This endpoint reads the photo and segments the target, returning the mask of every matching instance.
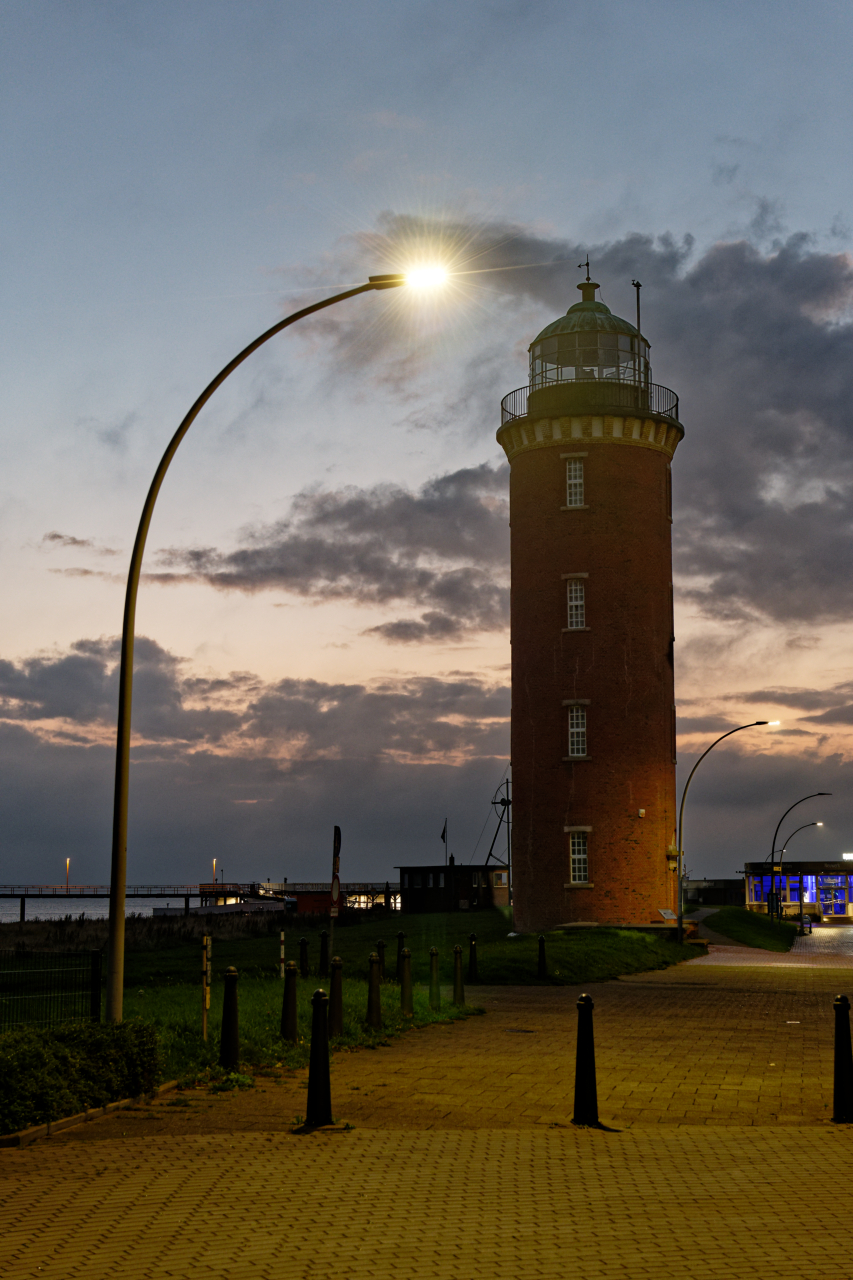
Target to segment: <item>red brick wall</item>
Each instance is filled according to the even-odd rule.
[[[657,908],[675,908],[675,876],[666,854],[674,848],[675,800],[671,567],[671,527],[668,492],[668,450],[627,440],[561,439],[520,451],[511,458],[513,869],[515,917],[519,929],[542,929],[573,921],[642,923],[662,920]],[[588,760],[568,762],[568,710],[564,701],[587,698]],[[589,888],[570,888],[569,826],[588,826]],[[585,572],[586,632],[567,632],[566,574]],[[583,452],[586,509],[566,509],[566,453]]]

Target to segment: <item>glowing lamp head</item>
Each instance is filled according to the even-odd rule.
[[[445,268],[437,264],[425,264],[410,268],[406,273],[406,284],[417,289],[432,289],[440,287],[446,282],[448,273]]]

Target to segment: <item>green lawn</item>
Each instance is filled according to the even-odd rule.
[[[508,936],[512,927],[501,909],[472,915],[446,914],[389,915],[359,919],[354,923],[335,927],[333,952],[342,958],[344,979],[367,979],[370,955],[381,937],[386,941],[386,969],[389,977],[394,977],[398,930],[406,934],[405,944],[412,952],[412,971],[414,983],[428,983],[430,947],[437,947],[442,984],[452,983],[454,944],[463,945],[463,973],[467,976],[469,934],[476,931],[480,981],[486,983],[537,984],[538,936],[530,935]],[[549,983],[559,985],[616,978],[622,974],[663,967],[696,956],[696,948],[667,941],[658,934],[603,928],[588,928],[554,932],[545,935]],[[171,947],[164,936],[157,950],[127,950],[125,984],[128,989],[199,983],[202,950],[197,942],[185,941]],[[214,982],[219,983],[226,967],[234,965],[243,978],[278,977],[279,931],[249,938],[217,937],[217,919],[212,920]],[[319,958],[321,923],[289,920],[286,929],[286,959],[299,959],[299,937],[309,939],[309,962],[315,975]]]
[[[762,915],[749,911],[744,907],[724,907],[711,915],[704,917],[703,922],[712,930],[741,944],[776,952],[785,952],[789,951],[798,932],[798,926],[792,923],[772,921]]]

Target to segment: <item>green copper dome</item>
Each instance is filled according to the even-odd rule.
[[[570,307],[565,316],[561,317],[544,328],[531,344],[531,348],[545,338],[584,331],[608,332],[636,336],[638,331],[630,322],[612,314],[609,308],[604,304],[594,300],[595,292],[599,286],[593,281],[578,286],[583,295],[583,300]]]

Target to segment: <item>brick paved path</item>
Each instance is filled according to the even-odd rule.
[[[298,1280],[563,1277],[633,1279],[667,1273],[685,1280],[776,1280],[803,1272],[827,1280],[853,1276],[849,1220],[853,1127],[831,1125],[832,997],[853,987],[850,971],[802,966],[738,967],[693,963],[594,987],[600,1112],[611,1132],[571,1127],[575,1009],[578,988],[477,988],[486,1016],[414,1032],[378,1051],[336,1055],[332,1079],[334,1111],[354,1129],[303,1136],[287,1132],[294,1115],[305,1110],[304,1072],[239,1095],[195,1095],[187,1108],[155,1105],[113,1115],[24,1150],[0,1152],[0,1273],[11,1280],[33,1277],[146,1280],[223,1277]]]

